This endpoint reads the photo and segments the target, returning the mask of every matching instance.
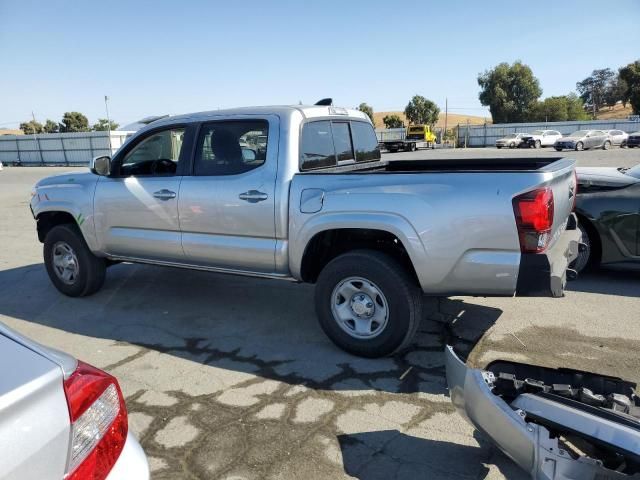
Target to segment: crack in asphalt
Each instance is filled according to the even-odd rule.
[[[310,378],[298,372],[279,374],[277,368],[297,360],[264,360],[255,355],[242,354],[240,347],[227,352],[210,345],[205,337],[182,338],[182,345],[137,342],[141,351],[109,366],[113,368],[120,367],[141,357],[151,350],[192,360],[205,365],[212,365],[221,360],[251,365],[246,371],[254,377],[234,384],[230,387],[238,392],[271,380],[281,383],[275,391],[268,393],[251,393],[256,402],[245,407],[221,403],[219,399],[228,389],[209,394],[192,396],[180,391],[165,391],[178,401],[170,406],[150,405],[140,400],[146,390],[140,390],[127,399],[130,414],[141,413],[152,417],[151,422],[139,439],[150,457],[163,459],[166,465],[153,473],[153,478],[224,479],[283,478],[289,468],[299,472],[295,466],[304,463],[312,478],[330,478],[346,475],[346,466],[337,463],[329,458],[329,449],[349,448],[349,441],[337,447],[336,436],[341,429],[337,426],[339,419],[354,414],[371,416],[372,428],[376,418],[397,426],[398,432],[373,452],[359,468],[359,473],[378,457],[384,454],[398,463],[395,472],[387,472],[390,478],[398,477],[402,460],[390,455],[386,449],[402,432],[417,426],[437,413],[454,414],[454,407],[448,402],[434,402],[417,396],[423,379],[421,375],[444,379],[444,365],[428,366],[418,365],[407,360],[408,354],[416,352],[441,353],[444,343],[452,341],[471,346],[473,340],[463,338],[450,328],[451,316],[443,315],[420,330],[420,335],[438,335],[438,346],[417,346],[405,355],[392,358],[394,369],[362,373],[348,362],[336,364],[340,371],[321,380]],[[167,448],[155,439],[172,418],[186,415],[187,421],[199,431],[194,438],[179,446]],[[331,401],[331,409],[309,422],[295,422],[296,412],[306,399]],[[417,412],[402,421],[381,413],[373,415],[365,410],[366,405],[382,408],[390,402],[396,402],[399,406],[415,406]],[[279,418],[258,420],[255,415],[269,405],[278,403],[285,404],[284,410]],[[375,384],[381,380],[397,380],[411,366],[411,372],[387,392]],[[346,392],[336,389],[335,385],[347,385],[355,379],[365,385]],[[303,385],[306,389],[291,396],[291,388]],[[328,446],[320,443],[321,438],[329,439]],[[431,465],[432,472],[441,470],[435,465]],[[424,470],[424,463],[412,462]]]

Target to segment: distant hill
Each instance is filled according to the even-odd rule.
[[[633,114],[631,106],[627,104],[626,108],[620,103],[612,107],[604,107],[596,114],[596,118],[605,120],[608,119],[626,119],[628,116]]]
[[[468,120],[470,125],[475,125],[487,123],[491,123],[491,117],[484,117],[449,113],[448,116],[447,123],[448,128],[454,127],[458,124],[466,124]],[[408,126],[408,123],[403,112],[397,111],[393,111],[389,112],[374,112],[374,119],[376,128],[384,128],[383,118],[388,115],[397,114]],[[444,112],[441,112],[436,126],[443,128],[445,124],[445,116]]]

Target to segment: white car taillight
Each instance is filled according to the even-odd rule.
[[[76,371],[63,383],[71,421],[71,449],[65,480],[102,480],[106,478],[119,456],[124,446],[128,430],[127,414],[123,397],[116,379],[105,372],[79,361]]]

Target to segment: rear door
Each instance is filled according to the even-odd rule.
[[[113,174],[108,177],[101,177],[97,185],[94,202],[96,232],[102,251],[114,256],[163,261],[180,262],[184,257],[180,242],[180,231],[178,219],[178,194],[184,167],[188,163],[189,147],[193,133],[194,126],[172,126],[153,130],[143,135],[113,159]]]
[[[0,477],[4,480],[35,480],[62,479],[65,472],[69,445],[70,425],[69,412],[63,389],[63,374],[60,366],[14,341],[0,334]]]
[[[279,120],[277,116],[226,119],[202,124],[197,135],[192,170],[182,181],[178,206],[181,229],[181,239],[187,263],[248,272],[271,273],[275,271],[275,184],[278,162]]]

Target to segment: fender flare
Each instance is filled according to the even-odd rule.
[[[426,251],[418,234],[406,218],[396,214],[380,212],[328,212],[315,215],[303,224],[297,232],[292,232],[292,242],[289,254],[290,271],[293,277],[300,280],[302,262],[308,246],[312,239],[318,234],[329,230],[346,229],[360,229],[379,230],[392,234],[397,237],[407,252],[422,286],[421,272],[425,272],[425,266],[427,258]]]

